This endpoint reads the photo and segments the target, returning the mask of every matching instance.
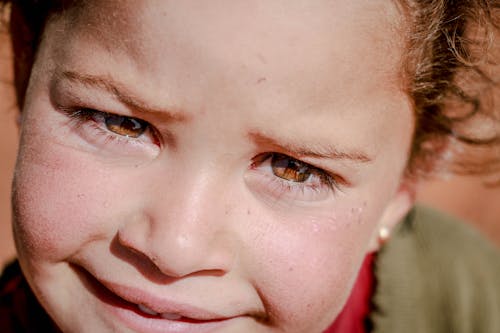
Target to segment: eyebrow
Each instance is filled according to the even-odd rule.
[[[288,152],[295,156],[302,157],[307,157],[325,159],[348,160],[360,163],[368,163],[373,161],[373,158],[361,151],[342,151],[331,145],[320,145],[306,146],[295,143],[287,142],[282,142],[269,136],[267,136],[257,131],[252,131],[247,134],[253,142],[258,145],[265,145],[273,147],[275,149]]]
[[[109,77],[94,75],[84,74],[73,71],[62,71],[58,76],[69,81],[88,86],[104,90],[114,96],[121,102],[133,110],[159,117],[171,122],[185,122],[188,118],[185,112],[175,107],[169,108],[160,108],[150,105],[146,102],[141,100],[121,84]]]

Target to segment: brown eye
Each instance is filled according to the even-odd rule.
[[[311,167],[307,164],[299,161],[288,156],[280,154],[273,154],[271,161],[271,165],[274,175],[283,179],[294,182],[304,182],[309,179],[313,171]]]
[[[106,114],[104,117],[104,121],[107,129],[114,133],[124,136],[133,138],[137,138],[145,132],[149,125],[148,123],[142,120],[135,118],[110,114]]]

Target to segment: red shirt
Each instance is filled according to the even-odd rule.
[[[372,309],[371,306],[371,301],[375,288],[375,278],[373,268],[375,258],[375,254],[373,253],[367,255],[363,263],[352,291],[350,296],[341,312],[334,322],[324,333],[368,333],[372,331],[369,315]]]

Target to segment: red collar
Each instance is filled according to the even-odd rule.
[[[368,317],[372,309],[371,306],[371,301],[375,288],[375,278],[373,270],[373,266],[375,258],[375,253],[371,253],[366,256],[361,267],[356,281],[350,296],[343,309],[337,317],[334,322],[324,333],[343,333],[347,332],[352,333],[367,333],[371,331],[370,324],[368,320]]]

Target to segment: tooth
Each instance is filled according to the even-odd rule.
[[[172,320],[177,320],[181,318],[182,316],[178,314],[172,313],[163,313],[160,315],[163,319]]]
[[[158,316],[158,313],[141,304],[138,304],[138,306],[139,310],[147,314],[156,316],[157,314]]]

